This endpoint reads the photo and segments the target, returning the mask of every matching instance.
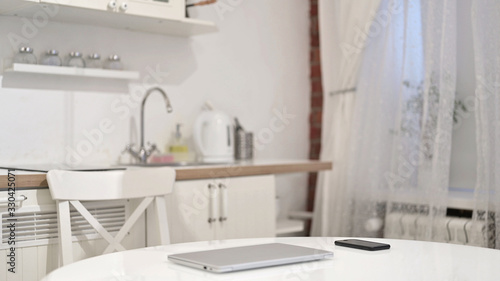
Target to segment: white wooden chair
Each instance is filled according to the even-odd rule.
[[[82,172],[58,170],[48,171],[47,179],[52,197],[56,201],[57,207],[60,251],[60,260],[63,266],[73,262],[70,210],[70,203],[109,244],[102,254],[125,250],[120,243],[134,224],[152,202],[155,201],[161,244],[170,244],[169,233],[166,209],[164,196],[172,191],[175,178],[175,170],[168,167],[152,168],[132,169],[116,171]],[[122,227],[114,237],[93,217],[80,201],[90,201],[131,199],[134,198],[144,198],[132,213]]]

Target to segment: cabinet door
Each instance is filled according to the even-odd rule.
[[[181,19],[185,17],[185,0],[172,0],[166,1],[144,0],[40,0],[41,3],[57,4],[59,5],[103,11],[116,12],[116,13],[163,19]]]
[[[212,205],[217,203],[218,190],[211,180],[193,180],[191,181],[180,181],[175,183],[173,193],[167,196],[167,206],[171,243],[213,240],[215,236],[215,231],[216,223],[208,220],[217,214],[212,213],[216,206]]]
[[[119,4],[121,8],[124,2],[128,6],[126,10],[119,8],[119,12],[133,15],[156,18],[163,19],[167,18],[170,19],[181,19],[185,17],[185,0],[154,1],[148,0],[120,0]]]
[[[30,6],[39,2],[39,0],[0,0],[0,15],[6,13],[10,12],[15,11],[22,8],[26,8]]]
[[[275,180],[273,175],[265,176],[237,177],[218,181],[220,205],[220,214],[218,222],[217,220],[216,239],[222,239],[270,237],[275,237]],[[226,208],[223,204],[227,204]]]
[[[40,0],[40,3],[55,4],[59,5],[75,7],[82,8],[97,10],[105,11],[107,10],[112,11],[116,8],[111,7],[110,4],[113,0]],[[119,1],[113,1],[116,3]]]

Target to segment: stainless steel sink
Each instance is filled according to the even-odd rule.
[[[191,166],[197,166],[202,165],[205,163],[189,162],[170,162],[168,163],[138,163],[126,164],[122,164],[122,166],[129,166],[148,167],[161,167],[170,166],[174,167]]]

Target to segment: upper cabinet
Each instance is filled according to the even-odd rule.
[[[214,23],[185,17],[185,12],[186,0],[152,0],[0,0],[0,15],[20,16],[29,18],[35,16],[40,13],[44,13],[53,21],[93,25],[144,32],[181,36],[188,36],[216,32],[217,28]]]
[[[54,4],[59,5],[101,11],[111,13],[117,13],[162,19],[183,19],[185,16],[185,0],[169,0],[165,1],[145,0],[91,0],[93,1],[85,0],[40,0],[40,3]]]
[[[37,0],[0,0],[0,15],[7,14],[10,12],[14,11],[31,6],[32,5],[37,4],[41,1]]]

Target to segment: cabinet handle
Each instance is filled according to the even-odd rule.
[[[220,185],[219,183],[219,187],[221,194],[221,210],[220,208],[221,216],[219,217],[219,221],[222,222],[226,221],[228,218],[228,201],[227,190],[228,190],[227,186],[221,183]]]
[[[128,3],[127,2],[123,2],[120,6],[120,8],[122,11],[126,11],[128,8]]]
[[[217,188],[214,184],[210,184],[208,185],[209,193],[210,207],[209,205],[210,211],[208,221],[208,223],[211,223],[217,221],[217,208],[216,210],[217,204],[216,200],[217,198]]]
[[[116,1],[110,1],[108,4],[108,8],[115,10],[113,9],[115,9],[117,4]]]

